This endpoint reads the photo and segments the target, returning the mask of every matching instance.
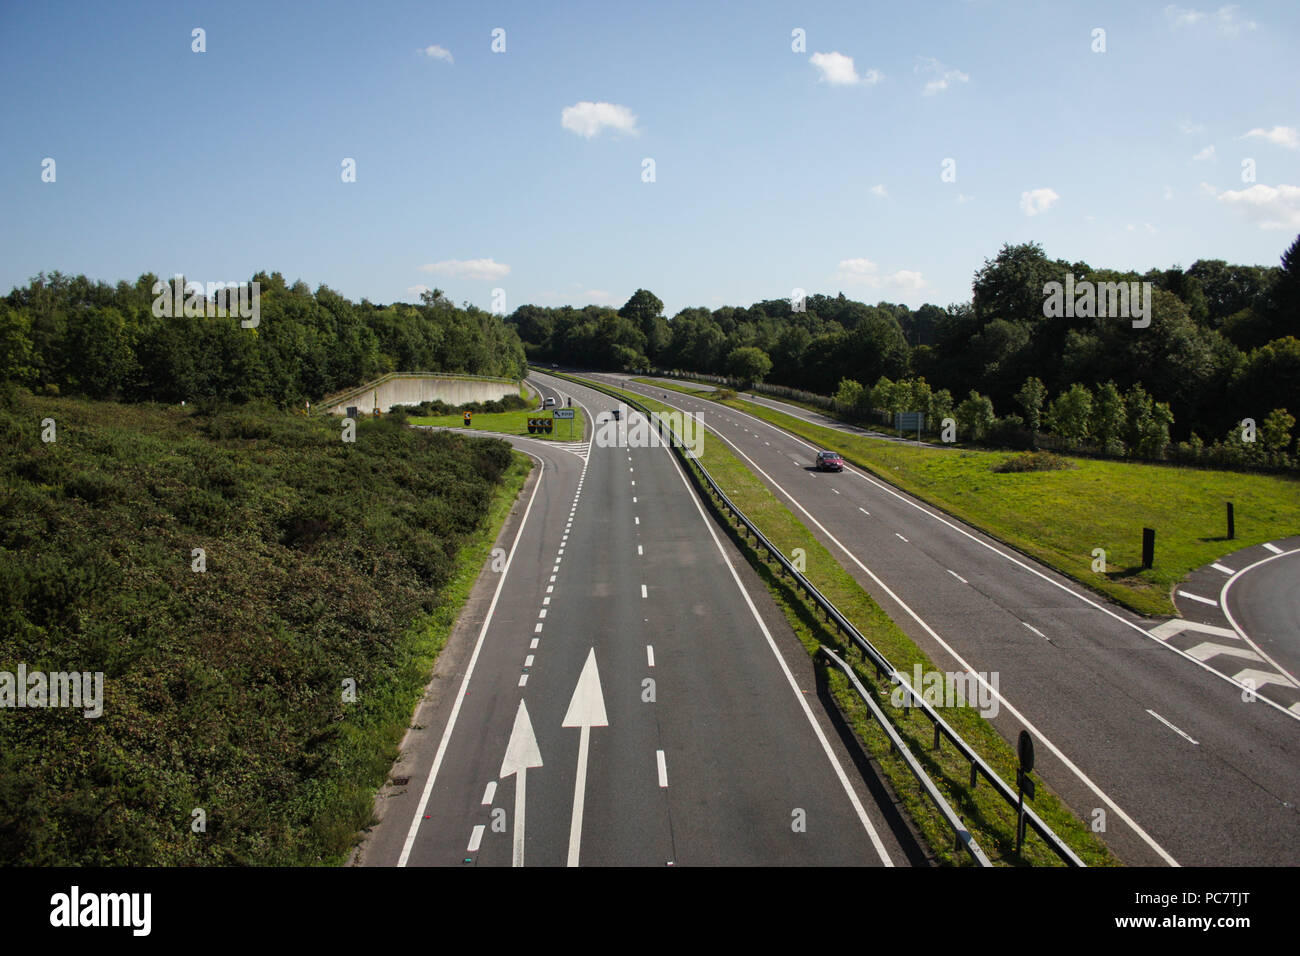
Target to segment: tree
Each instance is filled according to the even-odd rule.
[[[977,442],[984,437],[993,426],[996,420],[992,401],[971,389],[967,398],[960,403],[956,410],[955,417],[962,434],[967,441]]]
[[[841,379],[834,397],[837,402],[851,409],[857,409],[862,400],[865,391],[863,386],[857,381],[849,379]]]
[[[731,374],[739,378],[751,386],[760,382],[772,370],[772,363],[768,355],[762,350],[753,346],[734,349],[729,354],[727,360],[727,367]]]
[[[1291,429],[1295,426],[1296,420],[1286,409],[1280,408],[1272,411],[1263,422],[1260,430],[1266,450],[1272,453],[1286,453],[1291,443]]]
[[[1089,437],[1093,405],[1092,395],[1087,386],[1075,382],[1068,390],[1057,397],[1051,404],[1048,415],[1048,419],[1051,430],[1075,446],[1082,444]]]
[[[1044,385],[1038,378],[1030,376],[1023,384],[1015,399],[1025,411],[1025,418],[1026,426],[1033,434],[1041,430],[1042,420],[1042,412],[1047,393]]]
[[[670,337],[667,323],[663,316],[663,302],[648,290],[638,289],[629,299],[619,311],[619,316],[632,322],[645,337],[645,352],[652,359],[656,359],[668,344]]]
[[[1122,455],[1125,451],[1122,438],[1127,422],[1127,414],[1123,397],[1115,383],[1111,381],[1097,387],[1096,399],[1093,405],[1091,431],[1108,454]]]
[[[1300,235],[1295,240],[1282,256],[1280,273],[1270,291],[1266,310],[1270,320],[1270,338],[1289,336],[1300,336]]]

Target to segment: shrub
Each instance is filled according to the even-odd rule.
[[[1030,452],[1011,457],[998,464],[994,465],[991,470],[997,473],[1016,473],[1063,470],[1077,467],[1068,459],[1050,452]]]

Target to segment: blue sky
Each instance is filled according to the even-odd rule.
[[[7,4],[1,6],[0,289],[53,269],[113,281],[150,271],[205,281],[245,280],[261,268],[377,302],[415,300],[424,285],[488,308],[498,287],[509,311],[521,304],[621,304],[638,286],[653,290],[669,310],[788,297],[794,288],[917,305],[968,300],[972,273],[1005,242],[1040,241],[1050,256],[1107,267],[1148,269],[1208,258],[1272,265],[1300,230],[1300,5],[1290,2],[1240,4],[949,2],[911,4],[675,2],[649,3],[309,3]],[[356,182],[341,181],[343,159],[356,160]],[[205,30],[206,53],[192,52],[193,28]],[[505,52],[492,52],[493,29],[505,30]],[[55,182],[42,182],[44,159],[54,159]],[[1095,28],[1105,30],[1105,52],[1093,52]],[[955,159],[955,181],[943,181],[944,160]],[[654,159],[654,182],[643,182],[644,159]],[[1254,160],[1254,181],[1243,180],[1242,160]]]

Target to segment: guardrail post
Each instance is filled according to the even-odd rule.
[[[972,760],[970,767],[970,782],[969,787],[972,791],[976,789],[978,780],[977,765]]]
[[[933,750],[938,751],[940,750],[941,738],[940,728],[937,722],[935,723],[933,729]]]

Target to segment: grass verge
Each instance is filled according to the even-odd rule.
[[[1069,457],[1071,469],[1052,471],[995,473],[995,469],[1017,456],[1014,452],[907,445],[837,431],[739,398],[721,402],[785,429],[821,447],[835,448],[850,462],[1139,613],[1151,616],[1176,616],[1170,592],[1189,573],[1231,551],[1300,533],[1300,480],[1287,477]],[[1151,569],[1141,568],[1142,528],[1156,529],[1155,561]],[[1226,501],[1235,503],[1236,538],[1226,539]],[[1093,571],[1097,548],[1104,551],[1105,571]]]
[[[482,431],[497,434],[517,435],[555,441],[580,441],[584,433],[585,417],[582,409],[574,406],[575,417],[571,420],[555,420],[553,433],[529,434],[527,427],[528,418],[551,417],[554,409],[539,412],[525,409],[501,413],[477,413],[472,416],[470,429],[464,429],[463,416],[459,414],[436,416],[407,417],[406,421],[411,424],[450,427],[466,432]]]

